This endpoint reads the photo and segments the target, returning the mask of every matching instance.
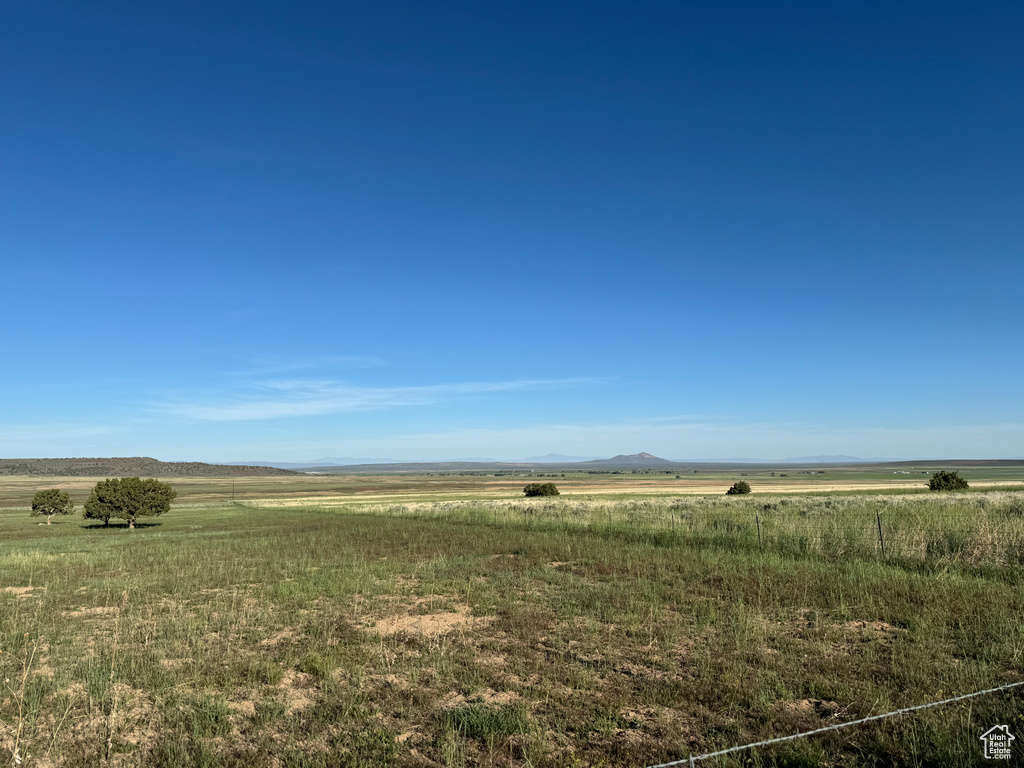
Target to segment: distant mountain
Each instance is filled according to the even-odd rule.
[[[328,457],[314,460],[299,462],[259,461],[231,462],[225,462],[224,465],[231,466],[240,466],[238,465],[273,467],[285,469],[299,469],[311,467],[336,466],[347,466],[365,464],[393,464],[404,463],[399,460],[384,458],[376,458]]]
[[[645,452],[629,455],[618,455],[609,459],[595,460],[584,462],[587,466],[651,466],[670,465],[674,466],[679,463],[660,458]]]
[[[780,463],[828,463],[832,464],[851,463],[864,463],[868,461],[878,461],[877,459],[871,460],[845,455],[820,455],[818,456],[788,458],[780,460]]]

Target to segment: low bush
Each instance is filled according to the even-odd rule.
[[[946,471],[938,471],[934,473],[929,481],[929,489],[933,491],[951,491],[964,490],[969,487],[967,481],[960,477],[957,471],[950,472]]]
[[[751,490],[749,483],[745,481],[738,481],[731,486],[726,492],[727,495],[732,495],[749,494]]]
[[[554,483],[530,483],[525,486],[524,491],[525,496],[529,497],[540,496],[556,496],[560,495],[559,491]]]

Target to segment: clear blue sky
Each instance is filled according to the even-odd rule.
[[[1024,226],[1024,4],[1016,2],[307,2],[8,2],[0,9],[0,247],[4,320],[0,343],[0,457],[146,455],[167,460],[301,460],[330,456],[429,459],[567,454],[597,456],[646,451],[674,459],[839,454],[892,458],[1024,456]]]

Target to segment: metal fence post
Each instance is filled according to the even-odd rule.
[[[881,522],[880,516],[880,512],[876,511],[876,518],[881,551],[881,554],[884,559],[885,556],[884,541]]]
[[[761,529],[759,519],[759,515],[755,513],[755,519],[757,527],[758,538],[759,544],[759,548],[763,548]]]

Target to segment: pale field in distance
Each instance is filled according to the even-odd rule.
[[[335,504],[350,502],[411,502],[521,497],[526,482],[554,482],[562,495],[580,497],[707,495],[723,494],[737,479],[751,483],[753,493],[906,492],[925,492],[931,470],[924,464],[900,474],[883,466],[798,469],[748,469],[648,474],[624,470],[622,474],[549,471],[497,476],[489,472],[309,475],[223,478],[162,477],[179,492],[175,505],[259,501],[292,504],[308,501]],[[29,507],[33,495],[40,489],[56,488],[67,491],[78,506],[84,503],[92,487],[105,477],[32,476],[0,476],[0,508]],[[1004,489],[1024,485],[1024,467],[974,467],[959,471],[974,487]]]

